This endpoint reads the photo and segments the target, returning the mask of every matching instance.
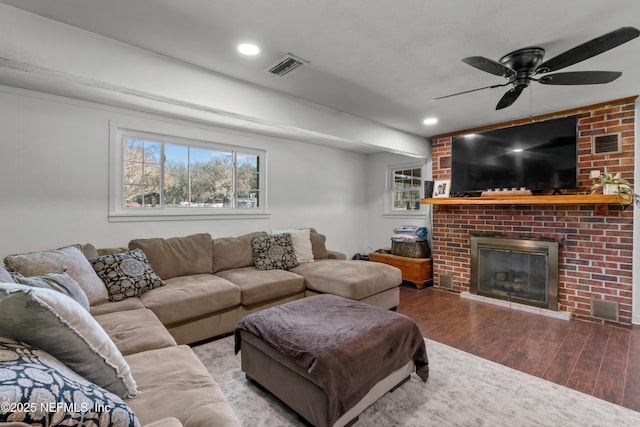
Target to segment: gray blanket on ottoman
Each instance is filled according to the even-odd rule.
[[[394,371],[414,360],[417,375],[425,382],[428,377],[428,361],[424,339],[414,321],[404,315],[356,301],[325,294],[302,299],[248,315],[235,326],[235,353],[241,350],[240,330],[243,330],[254,335],[307,371],[313,380],[326,392],[330,404],[329,425],[333,424],[342,415],[362,399],[373,386]]]

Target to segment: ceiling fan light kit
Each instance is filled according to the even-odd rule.
[[[633,27],[623,27],[577,46],[554,57],[547,61],[543,62],[545,50],[539,47],[530,47],[519,49],[505,55],[497,61],[481,56],[464,57],[463,62],[482,71],[508,79],[506,83],[468,90],[436,98],[434,100],[442,99],[485,89],[491,89],[511,85],[512,87],[502,97],[496,106],[496,110],[509,107],[516,101],[523,91],[532,81],[548,85],[573,85],[606,84],[620,77],[623,73],[615,71],[582,71],[547,74],[570,66],[610,50],[639,36],[640,30]]]

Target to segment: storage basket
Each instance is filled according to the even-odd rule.
[[[414,241],[408,242],[397,241],[392,239],[391,252],[394,255],[413,258],[428,258],[431,256],[431,252],[429,244],[427,240]]]

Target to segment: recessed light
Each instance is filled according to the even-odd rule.
[[[248,56],[253,56],[257,55],[260,51],[259,47],[253,44],[247,43],[242,44],[238,45],[238,51],[242,54]]]
[[[430,117],[423,120],[423,124],[428,125],[433,125],[437,123],[438,121],[438,119],[434,117]]]

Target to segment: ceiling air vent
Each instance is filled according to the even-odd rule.
[[[305,64],[309,64],[309,62],[296,56],[291,54],[287,54],[274,65],[266,71],[277,76],[282,77],[286,75],[297,68]]]
[[[620,133],[615,134],[603,135],[595,137],[594,150],[594,154],[611,153],[620,152],[620,143],[619,145],[620,137]]]

